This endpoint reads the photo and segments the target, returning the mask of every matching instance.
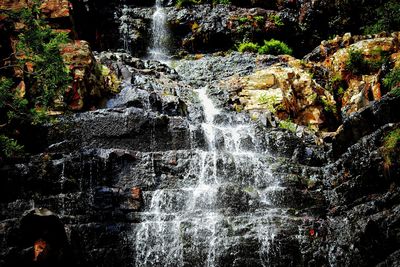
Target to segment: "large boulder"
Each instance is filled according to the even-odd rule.
[[[311,74],[300,61],[288,56],[282,56],[280,62],[267,67],[260,68],[249,75],[242,77],[234,76],[222,83],[222,87],[230,91],[231,96],[231,100],[237,110],[245,110],[254,113],[270,112],[282,120],[292,119],[296,124],[308,126],[317,129],[327,126],[327,116],[334,117],[335,111],[335,102],[332,95],[316,82]]]
[[[371,101],[379,100],[386,92],[383,87],[382,80],[386,69],[391,67],[388,62],[395,61],[400,48],[399,37],[399,33],[396,32],[390,35],[385,34],[373,36],[373,38],[362,39],[357,36],[354,39],[350,34],[346,34],[343,38],[336,38],[336,40],[322,44],[319,48],[320,54],[324,53],[325,57],[320,57],[322,67],[329,70],[330,85],[341,83],[343,92],[333,92],[339,99],[342,116],[345,118],[351,114],[369,105]],[[307,59],[313,58],[310,54]],[[340,88],[330,88],[333,90]]]
[[[97,62],[91,50],[88,42],[82,40],[78,40],[67,44],[61,47],[61,53],[64,61],[70,70],[73,78],[72,84],[67,91],[64,100],[70,109],[75,110],[81,110],[84,108],[88,108],[101,106],[103,100],[119,90],[119,81],[115,73],[105,66]]]

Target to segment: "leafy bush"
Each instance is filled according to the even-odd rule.
[[[244,52],[252,52],[256,53],[258,51],[259,47],[259,45],[252,42],[244,42],[240,44],[239,44],[238,48],[237,48],[239,52],[243,53]]]
[[[345,69],[350,72],[356,75],[362,74],[366,72],[368,68],[368,64],[360,50],[352,49],[349,50],[348,58],[345,63]]]
[[[215,4],[230,5],[231,5],[231,0],[213,0],[214,5]]]
[[[398,159],[400,155],[400,128],[398,128],[391,131],[385,136],[383,146],[383,152],[385,164],[390,167],[394,162],[395,164],[395,159]]]
[[[0,135],[0,158],[6,158],[15,157],[23,153],[23,146],[18,144],[19,143],[15,140],[4,135]]]
[[[62,94],[67,87],[71,79],[59,51],[60,45],[68,41],[68,37],[66,33],[53,31],[40,16],[38,1],[31,9],[27,8],[20,11],[19,19],[27,26],[19,36],[19,40],[17,44],[17,52],[24,56],[19,59],[19,63],[22,68],[28,64],[33,65],[34,69],[34,73],[27,73],[25,78],[29,80],[34,90],[30,90],[31,96],[32,104],[47,107],[52,106],[55,94]]]
[[[201,2],[202,1],[190,0],[177,0],[175,6],[178,7],[182,7],[194,5],[196,4],[200,4]]]
[[[394,90],[398,88],[400,88],[400,67],[396,67],[398,68],[393,68],[385,77],[383,80],[383,84],[385,88],[389,91]]]
[[[279,127],[283,129],[289,130],[291,132],[295,133],[296,131],[296,127],[298,126],[294,123],[289,120],[291,119],[288,119],[284,121],[280,121],[279,123]]]
[[[264,40],[264,45],[259,48],[258,51],[261,54],[268,54],[275,55],[286,54],[290,55],[293,52],[291,48],[290,48],[284,43],[278,40],[272,39],[268,41]]]
[[[281,18],[278,14],[273,15],[272,13],[268,18],[277,26],[280,27],[284,26],[284,24]]]
[[[365,59],[363,54],[361,50],[355,49],[349,49],[348,57],[345,63],[345,69],[350,72],[356,75],[367,74],[371,72],[376,72],[381,68],[383,64],[387,63],[389,59],[387,52],[378,47],[372,50],[370,59]]]
[[[64,91],[70,83],[71,78],[60,54],[60,45],[68,41],[67,34],[54,32],[44,20],[40,18],[39,1],[34,1],[33,6],[29,8],[22,9],[16,13],[11,13],[10,18],[17,22],[21,22],[25,25],[21,32],[16,47],[16,51],[17,59],[1,68],[18,68],[22,71],[24,83],[16,87],[17,82],[0,76],[0,119],[1,123],[0,136],[1,157],[6,157],[15,156],[17,151],[22,150],[22,146],[18,144],[15,134],[21,128],[26,128],[30,125],[42,123],[49,119],[45,112],[54,105],[55,97],[63,95]]]
[[[364,34],[375,34],[384,31],[388,32],[393,31],[400,30],[400,2],[397,0],[391,0],[379,7],[376,11],[376,21],[372,24],[364,28]]]

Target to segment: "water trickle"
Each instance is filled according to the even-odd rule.
[[[170,39],[169,31],[167,25],[167,16],[163,7],[162,6],[162,0],[156,0],[155,7],[155,11],[152,17],[152,36],[151,45],[149,49],[149,55],[150,59],[156,60],[162,62],[167,62],[169,58],[169,54],[168,50],[169,44],[169,37]]]

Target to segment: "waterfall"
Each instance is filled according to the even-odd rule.
[[[155,11],[152,17],[152,34],[151,45],[149,49],[149,55],[151,59],[157,60],[161,62],[164,62],[168,60],[168,51],[169,35],[169,31],[167,27],[167,16],[163,7],[162,6],[162,0],[156,0],[155,7]]]
[[[254,125],[244,118],[224,112],[216,108],[206,92],[206,88],[197,90],[204,114],[204,120],[201,124],[207,144],[206,149],[193,147],[190,152],[176,151],[179,166],[179,158],[189,157],[190,162],[186,175],[179,183],[160,186],[153,191],[147,192],[144,210],[139,215],[140,219],[131,238],[135,245],[135,266],[231,266],[225,262],[233,259],[236,266],[242,266],[244,258],[254,258],[255,266],[270,266],[269,258],[272,252],[271,245],[279,227],[286,219],[286,210],[275,208],[272,202],[274,198],[282,189],[279,185],[279,180],[271,174],[269,161],[271,157],[259,147]],[[252,254],[239,256],[245,251]]]

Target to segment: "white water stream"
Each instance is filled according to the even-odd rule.
[[[152,36],[151,45],[149,49],[149,55],[150,59],[156,60],[162,62],[167,62],[169,58],[168,46],[170,36],[169,31],[167,25],[167,16],[163,7],[162,6],[162,0],[156,0],[155,11],[152,17]]]
[[[268,266],[270,249],[270,244],[276,233],[276,223],[286,216],[284,210],[271,208],[270,198],[271,193],[281,189],[270,172],[269,168],[264,159],[269,155],[256,151],[255,128],[251,123],[245,123],[237,122],[229,126],[227,121],[216,123],[216,116],[224,115],[217,109],[204,88],[197,91],[203,107],[205,120],[201,123],[208,146],[206,151],[194,148],[190,166],[182,187],[156,189],[149,198],[146,211],[141,212],[142,222],[137,224],[136,234],[131,241],[135,243],[135,266],[221,266],[222,257],[234,252],[229,252],[244,243],[256,244],[255,256],[261,265]]]

